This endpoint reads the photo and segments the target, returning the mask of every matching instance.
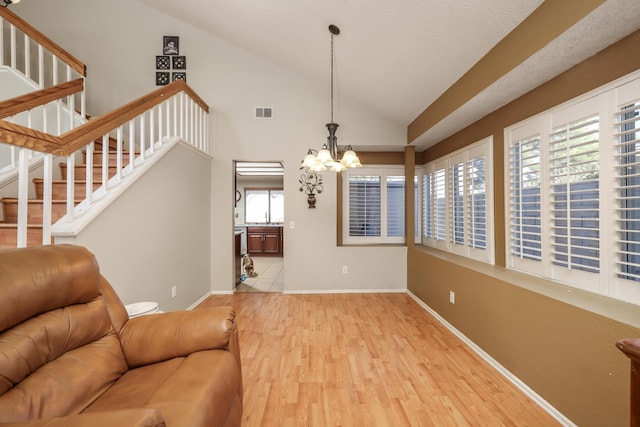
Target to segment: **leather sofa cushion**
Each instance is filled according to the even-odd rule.
[[[129,370],[108,390],[86,409],[84,413],[99,411],[141,408],[154,408],[161,412],[168,426],[180,426],[203,425],[211,426],[222,425],[241,385],[240,370],[234,357],[230,352],[223,350],[198,351],[186,357],[181,357]]]
[[[2,288],[0,295],[0,332],[10,328],[29,318],[48,311],[81,303],[87,303],[100,297],[99,270],[94,256],[89,251],[67,246],[61,245],[54,251],[45,246],[31,249],[27,252],[18,249],[4,251],[0,265],[0,284]]]
[[[96,341],[65,353],[41,367],[0,397],[0,422],[21,421],[42,418],[51,418],[80,413],[84,408],[97,398],[128,369],[116,335],[108,335]]]

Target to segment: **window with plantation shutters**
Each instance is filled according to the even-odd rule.
[[[555,127],[549,139],[550,210],[551,226],[550,238],[552,263],[557,266],[596,273],[600,272],[600,254],[599,241],[600,219],[599,192],[599,118],[597,114]]]
[[[616,197],[616,220],[617,226],[616,243],[617,249],[616,274],[619,278],[636,282],[640,282],[640,99],[619,108],[616,122],[617,134],[615,163],[617,179],[615,191]]]
[[[461,150],[423,166],[422,189],[423,220],[422,225],[423,231],[422,244],[483,261],[493,263],[493,251],[492,230],[489,226],[492,220],[491,197],[492,192],[491,177],[486,172],[491,163],[492,138],[487,138]]]
[[[506,205],[508,222],[507,267],[596,293],[634,303],[640,305],[640,157],[640,73],[622,79],[509,128],[505,129],[506,157],[508,168],[508,201]]]
[[[383,168],[365,168],[351,169],[343,172],[346,209],[343,209],[344,223],[349,225],[344,229],[343,242],[347,244],[387,243],[403,243],[405,231],[404,218],[405,200],[405,181],[403,167],[387,167]]]

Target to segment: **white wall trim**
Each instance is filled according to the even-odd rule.
[[[577,425],[570,420],[521,380],[502,365],[466,336],[410,291],[406,290],[407,294],[419,304],[424,309],[443,325],[453,333],[491,366],[517,387],[561,424],[568,427],[577,427]]]
[[[333,289],[331,290],[286,290],[281,293],[286,294],[348,294],[371,293],[405,293],[408,291],[405,289]]]

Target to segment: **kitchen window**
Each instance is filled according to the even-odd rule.
[[[282,188],[273,189],[259,188],[251,189],[245,187],[245,223],[250,224],[259,224],[284,223],[284,192]]]

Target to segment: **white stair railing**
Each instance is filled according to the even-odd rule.
[[[3,7],[0,11],[0,67],[7,70],[34,90],[47,88],[82,79],[81,89],[56,100],[38,105],[7,118],[9,122],[57,136],[85,122],[85,99],[84,82],[87,67],[9,10]],[[35,152],[23,147],[11,146],[0,151],[0,185],[18,177],[18,218],[17,247],[26,246],[28,225],[27,209],[29,189],[29,171],[39,164],[44,163],[44,189],[43,204],[42,243],[47,244],[51,242],[50,234],[52,201],[51,197],[52,167],[52,156]],[[80,114],[75,111],[79,106]]]
[[[7,69],[30,83],[38,96],[47,91],[73,86],[80,78],[82,87],[54,100],[34,103],[12,114],[0,114],[0,135],[0,189],[8,175],[17,176],[18,198],[17,247],[27,246],[29,230],[28,221],[29,174],[34,161],[42,162],[43,189],[42,244],[51,244],[51,235],[65,235],[79,223],[85,222],[121,188],[121,184],[158,158],[155,153],[179,139],[209,155],[208,106],[183,82],[176,82],[99,118],[90,123],[86,122],[84,82],[87,70],[83,64],[7,9],[0,7],[0,70]],[[66,215],[53,226],[52,217],[54,156],[66,157]],[[82,201],[76,200],[75,165],[84,162],[86,187]],[[96,139],[102,142],[103,154],[95,166],[94,156]],[[115,147],[115,172],[110,174],[111,161],[109,151],[111,144]],[[11,145],[8,150],[3,143]],[[75,113],[79,105],[80,114]]]
[[[208,155],[208,111],[185,92],[181,91],[97,138],[102,144],[102,153],[99,164],[94,164],[95,142],[91,142],[81,149],[67,156],[67,213],[59,222],[55,229],[62,233],[68,228],[66,224],[70,223],[81,217],[91,210],[108,195],[110,191],[133,174],[137,169],[144,166],[160,150],[167,144],[179,139]],[[73,195],[76,194],[74,165],[84,157],[86,194],[83,201],[75,206]],[[94,192],[93,188],[96,182],[100,185]],[[109,146],[114,147],[109,154]],[[111,158],[115,154],[115,163]]]

